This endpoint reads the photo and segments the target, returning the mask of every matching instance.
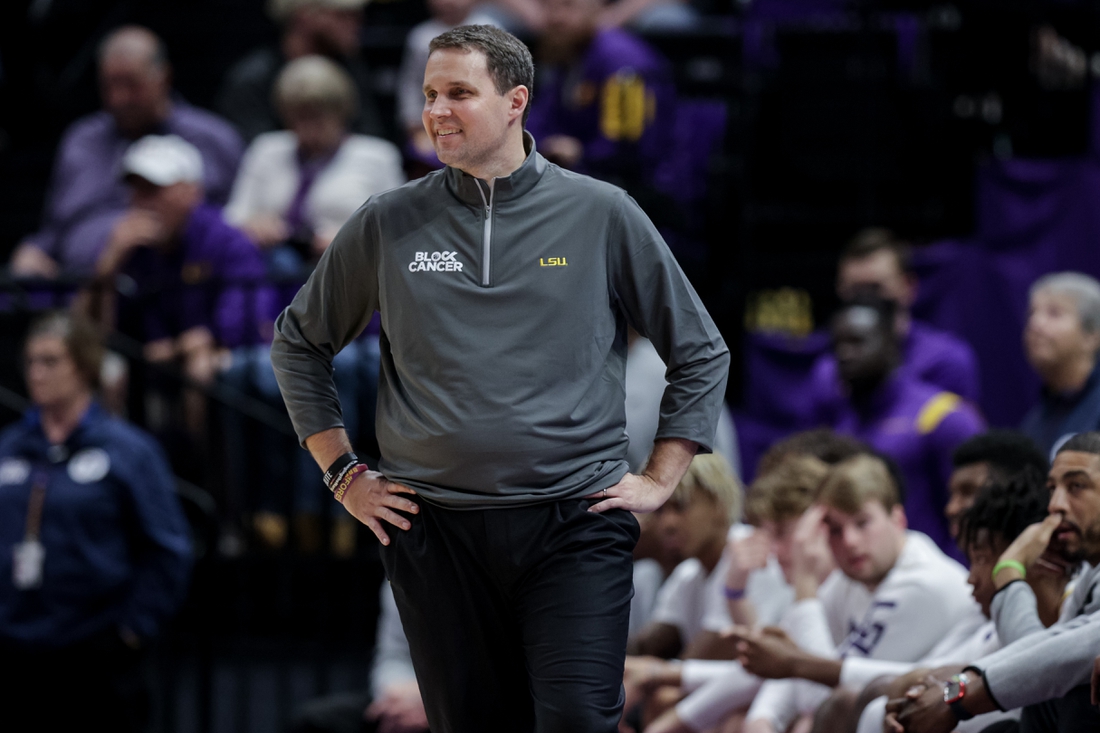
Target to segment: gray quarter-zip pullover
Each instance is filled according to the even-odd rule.
[[[426,500],[454,508],[481,508],[551,501],[591,494],[616,484],[627,471],[624,399],[627,324],[651,340],[669,368],[657,438],[685,438],[711,449],[730,365],[728,351],[717,329],[652,223],[624,190],[548,164],[525,133],[528,156],[519,170],[489,185],[451,167],[369,199],[343,227],[306,284],[277,321],[271,360],[299,439],[343,424],[330,366],[334,355],[364,329],[376,309],[381,313],[382,327],[377,433],[382,455],[380,470],[390,479],[412,487]]]

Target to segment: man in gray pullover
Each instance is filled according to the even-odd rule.
[[[523,129],[534,75],[529,52],[515,37],[490,26],[466,26],[433,39],[425,79],[424,127],[446,169],[368,200],[339,233],[308,282],[277,322],[271,358],[297,433],[323,470],[336,498],[378,535],[433,732],[612,732],[617,729],[632,583],[632,551],[639,530],[631,511],[653,511],[671,494],[697,450],[711,449],[728,373],[729,353],[711,319],[650,221],[622,190],[547,164]],[[377,431],[382,457],[378,472],[370,471],[351,453],[331,376],[331,358],[363,329],[376,309],[383,319]],[[656,444],[643,474],[628,474],[624,409],[624,368],[628,325],[652,340],[668,369]]]
[[[1091,704],[1089,685],[1095,659],[1100,652],[1100,431],[1074,435],[1057,452],[1047,479],[1051,494],[1048,519],[1025,530],[1002,555],[993,572],[993,582],[999,589],[992,602],[992,612],[1005,647],[962,668],[945,668],[917,673],[925,677],[907,696],[888,703],[887,730],[910,733],[945,733],[977,713],[1023,708],[1020,722],[997,723],[985,733],[1074,733],[1100,730],[1100,711]],[[1051,551],[1072,562],[1085,561],[1073,592],[1063,605],[1059,621],[1048,629],[1039,621],[1034,594],[1022,578],[1034,571],[1040,556]]]

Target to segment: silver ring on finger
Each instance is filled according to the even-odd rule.
[[[607,498],[607,490],[605,487],[602,491],[602,498],[605,499]]]

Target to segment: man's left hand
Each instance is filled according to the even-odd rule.
[[[944,688],[951,676],[962,671],[962,665],[953,665],[934,669],[917,669],[895,679],[889,686],[887,692],[888,700],[883,729],[886,733],[950,733],[958,724],[953,712],[944,702],[943,694]]]
[[[640,475],[628,473],[615,485],[585,498],[602,500],[588,508],[590,512],[601,513],[611,509],[623,509],[634,512],[647,513],[659,509],[673,492],[685,474],[698,448],[698,444],[687,439],[670,438],[657,440],[644,472]]]
[[[737,641],[737,659],[748,672],[766,679],[785,679],[795,676],[797,659],[803,654],[799,648],[782,629],[775,627],[767,627],[759,631],[738,627],[730,633]]]
[[[663,505],[672,492],[645,475],[627,473],[619,483],[599,493],[591,495],[585,498],[604,500],[590,507],[589,511],[600,513],[613,509],[624,509],[634,512],[646,513],[654,511]]]
[[[1064,519],[1061,514],[1056,513],[1048,516],[1041,522],[1030,525],[1020,534],[1000,556],[1000,562],[1009,561],[1019,562],[1026,568],[1030,569],[1049,547],[1051,538]],[[1014,568],[1004,568],[993,578],[995,586],[999,589],[1016,578],[1022,577]]]
[[[887,708],[888,715],[893,715],[897,722],[906,733],[949,733],[955,729],[958,723],[954,714],[944,700],[943,691],[945,682],[928,675],[922,685],[911,690],[909,694],[900,701],[896,699],[889,702]]]

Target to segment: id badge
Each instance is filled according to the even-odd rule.
[[[26,590],[38,588],[42,585],[45,549],[41,543],[36,539],[21,542],[15,545],[13,551],[13,584],[17,590]]]

